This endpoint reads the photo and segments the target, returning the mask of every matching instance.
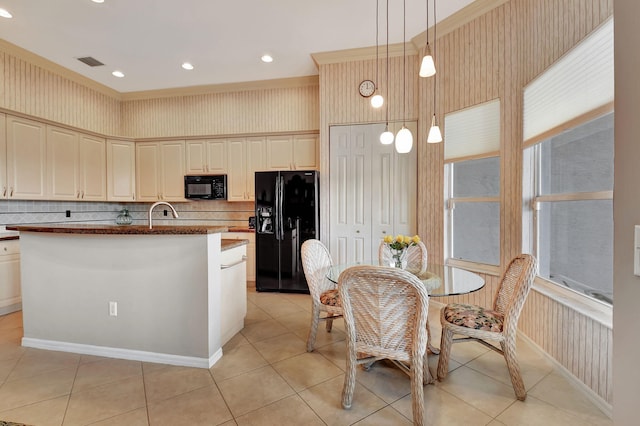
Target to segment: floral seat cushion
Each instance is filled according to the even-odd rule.
[[[444,316],[447,321],[455,325],[468,328],[486,331],[502,332],[504,316],[500,313],[496,311],[473,305],[461,304],[449,304],[444,309]]]
[[[320,296],[320,302],[324,305],[341,307],[341,303],[338,290],[337,289],[334,289],[323,292]]]

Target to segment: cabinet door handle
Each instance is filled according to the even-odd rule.
[[[132,193],[132,199],[135,200],[136,200],[135,193]]]
[[[11,187],[10,190],[10,197],[14,196],[13,195],[13,187]]]
[[[243,255],[241,259],[233,263],[229,264],[221,264],[221,268],[222,270],[230,268],[247,261],[247,256],[245,255]]]
[[[6,187],[7,186],[3,187],[3,196],[4,198],[7,194],[7,189]]]

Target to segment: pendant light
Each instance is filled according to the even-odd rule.
[[[435,75],[436,71],[433,57],[431,53],[431,49],[429,43],[429,0],[426,0],[426,34],[427,40],[426,38],[425,54],[422,60],[421,65],[419,72],[420,77],[429,77]],[[435,0],[434,1],[434,15],[435,13]],[[434,32],[436,23],[434,21]]]
[[[384,103],[384,99],[380,93],[378,93],[378,83],[379,53],[379,42],[378,44],[379,37],[379,33],[378,29],[379,25],[379,0],[376,0],[376,68],[375,93],[370,102],[373,108],[380,108]]]
[[[439,127],[437,123],[436,112],[436,77],[434,74],[433,87],[434,85],[433,103],[433,111],[434,111],[432,119],[431,127],[429,131],[427,139],[427,143],[437,143],[442,142],[443,138]],[[436,34],[436,26],[435,22],[436,16],[436,0],[434,0],[434,54],[435,56]]]
[[[413,143],[413,136],[410,130],[406,127],[404,122],[401,130],[396,135],[395,146],[397,153],[407,153],[411,151]],[[406,0],[403,0],[403,117],[406,118]]]
[[[388,91],[387,95],[390,96],[389,73],[389,0],[387,0],[386,5],[386,86]],[[384,132],[380,136],[380,142],[385,145],[391,145],[394,141],[394,134],[389,129],[388,122],[389,124],[389,106],[387,103],[386,112],[386,124]]]

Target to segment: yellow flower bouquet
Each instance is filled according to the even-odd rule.
[[[419,243],[421,238],[417,235],[412,236],[414,237],[400,234],[394,237],[390,235],[385,236],[383,240],[389,249],[392,255],[393,261],[391,266],[403,268],[405,264],[405,260],[407,253],[407,248],[415,245]]]

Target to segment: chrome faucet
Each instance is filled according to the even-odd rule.
[[[155,207],[159,205],[164,205],[168,206],[171,210],[174,218],[178,218],[179,217],[177,212],[172,205],[167,202],[163,201],[158,201],[151,205],[148,212],[149,229],[152,229],[152,212]]]

